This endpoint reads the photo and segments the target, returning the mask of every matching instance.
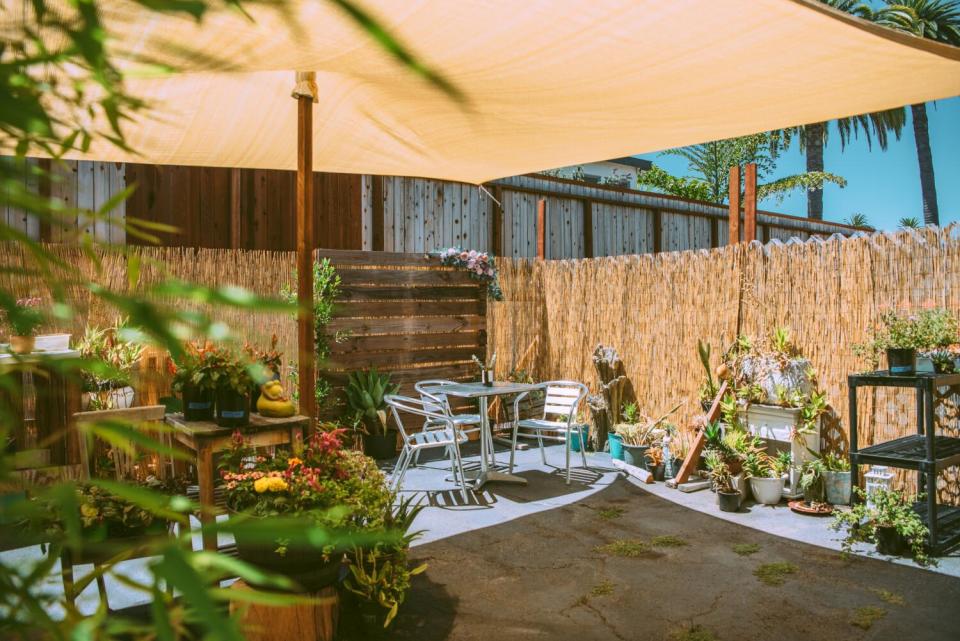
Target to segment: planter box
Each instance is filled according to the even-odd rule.
[[[71,334],[51,334],[49,335],[40,335],[35,337],[34,351],[41,352],[68,351]]]
[[[814,434],[805,435],[801,444],[791,438],[799,421],[801,412],[799,409],[757,404],[751,404],[745,414],[741,411],[741,419],[746,423],[751,434],[755,435],[767,442],[769,449],[781,450],[789,448],[793,463],[784,492],[784,497],[789,499],[798,498],[803,493],[796,489],[799,476],[799,467],[806,461],[813,458],[809,451],[820,453],[820,425],[819,420]]]
[[[135,391],[133,387],[128,386],[120,388],[100,391],[101,392],[86,392],[81,395],[81,407],[86,411],[91,409],[91,402],[96,396],[104,407],[101,409],[126,409],[132,407],[135,399]]]

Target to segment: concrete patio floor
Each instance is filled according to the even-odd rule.
[[[833,551],[840,550],[839,535],[828,528],[831,520],[794,514],[783,504],[775,508],[749,504],[739,513],[722,513],[716,507],[714,494],[706,490],[688,494],[669,489],[661,483],[651,485],[641,484],[613,467],[608,455],[600,453],[588,454],[590,470],[574,467],[570,486],[565,484],[557,468],[542,465],[536,447],[517,453],[516,473],[529,481],[526,486],[491,483],[464,502],[459,491],[449,479],[450,473],[446,459],[423,460],[421,466],[409,470],[402,489],[403,493],[421,496],[426,506],[414,524],[414,528],[426,532],[414,545],[428,550],[436,543],[473,532],[489,530],[579,504],[589,504],[606,492],[620,486],[629,486],[634,497],[650,496],[683,508],[673,514],[681,521],[672,534],[684,535],[688,528],[682,525],[683,514],[688,514],[691,521],[689,528],[727,528],[737,526],[747,531],[733,538],[744,538],[752,531]],[[145,601],[141,594],[133,592],[116,579],[107,577],[110,607],[116,609],[136,605]],[[938,565],[923,571],[960,578],[960,552],[955,551],[940,560]],[[40,548],[35,546],[2,553],[3,562],[31,564],[40,558]],[[146,559],[124,562],[117,567],[122,573],[135,578],[144,576]],[[91,584],[78,601],[82,610],[91,612],[99,603],[95,587]],[[547,448],[548,463],[559,465],[563,462],[563,446],[554,445]],[[468,469],[479,466],[475,444],[470,444],[465,451]],[[47,581],[49,591],[59,591],[61,586],[58,565]],[[508,452],[498,446],[498,464],[506,464]],[[863,556],[877,558],[876,552],[864,548],[856,551]],[[625,522],[617,525],[621,535],[631,536]],[[906,559],[893,559],[894,564],[905,566],[916,565]],[[960,595],[960,580],[953,585]],[[194,537],[194,546],[199,547],[199,537]],[[80,566],[81,575],[90,568]],[[221,543],[229,543],[229,537],[223,537]],[[574,455],[573,462],[579,463],[579,455]],[[714,524],[701,513],[718,521]],[[525,562],[517,557],[519,566]]]

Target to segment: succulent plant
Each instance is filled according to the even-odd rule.
[[[353,372],[349,375],[345,391],[349,407],[353,410],[368,429],[377,430],[379,425],[385,434],[387,424],[385,410],[387,406],[384,397],[395,393],[399,390],[399,385],[392,383],[389,374],[380,374],[374,367],[369,370]]]

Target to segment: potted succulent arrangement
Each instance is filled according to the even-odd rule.
[[[214,418],[214,396],[217,386],[217,373],[222,355],[208,342],[200,346],[190,343],[184,344],[184,351],[177,361],[168,360],[168,369],[173,376],[172,389],[180,395],[183,415],[185,421],[208,421]]]
[[[741,502],[741,493],[733,486],[733,477],[726,462],[721,454],[715,450],[711,450],[706,455],[705,459],[711,484],[717,495],[718,508],[725,512],[735,512],[739,510]]]
[[[43,300],[38,297],[30,297],[16,300],[12,307],[7,309],[3,317],[8,328],[8,338],[10,351],[16,354],[27,354],[34,351],[36,329],[44,322],[44,316],[40,309]]]
[[[821,514],[828,514],[832,511],[826,500],[826,489],[824,477],[826,466],[822,458],[818,457],[806,461],[801,465],[798,486],[803,492],[803,500],[804,506],[810,513]]]
[[[254,380],[250,390],[250,413],[258,412],[257,403],[261,395],[261,385],[271,381],[280,381],[283,364],[283,353],[277,347],[279,340],[277,335],[273,333],[269,348],[261,349],[248,343],[244,345],[243,351],[248,361],[256,366],[259,370],[257,378],[262,380]]]
[[[239,432],[234,434],[232,446],[225,455],[221,475],[224,485],[226,505],[238,522],[234,533],[239,558],[259,568],[287,576],[295,583],[298,591],[313,592],[336,582],[347,553],[352,549],[351,537],[381,527],[392,507],[394,496],[374,462],[359,452],[343,449],[340,439],[342,430],[330,431],[315,431],[306,443],[296,443],[290,452],[277,450],[271,455],[260,457]],[[333,535],[332,540],[317,544],[305,532],[302,538],[271,539],[269,533],[270,519],[296,519],[324,528]]]
[[[650,471],[655,481],[663,481],[665,472],[664,457],[663,451],[661,447],[655,445],[648,448],[646,452],[646,459],[645,463],[647,471]]]
[[[824,467],[823,476],[825,487],[825,500],[832,505],[846,505],[850,504],[852,482],[849,458],[833,453],[828,453],[823,458]]]
[[[131,407],[135,399],[135,391],[131,384],[133,371],[141,359],[145,346],[134,340],[129,340],[126,336],[125,322],[121,320],[111,327],[88,326],[76,346],[82,358],[86,359],[90,364],[82,373],[82,407],[86,410],[118,409]]]
[[[871,338],[867,343],[854,345],[853,349],[855,354],[866,359],[874,368],[878,366],[880,353],[886,352],[889,374],[912,375],[917,371],[917,353],[922,350],[932,361],[932,354],[950,347],[958,342],[958,321],[952,312],[941,308],[932,308],[913,313],[900,313],[893,311],[887,311],[880,315],[879,322],[870,331]],[[947,360],[938,358],[943,366]]]
[[[838,531],[845,530],[846,535],[842,543],[843,553],[849,553],[857,542],[873,543],[880,554],[902,556],[909,551],[914,560],[922,565],[930,562],[926,549],[926,543],[929,532],[920,515],[914,510],[913,505],[918,497],[911,497],[900,491],[892,489],[875,489],[870,492],[868,502],[866,493],[858,487],[854,489],[859,499],[850,510],[840,511],[835,515],[832,528]]]
[[[743,466],[744,473],[748,476],[752,495],[757,502],[766,505],[776,505],[781,501],[786,478],[781,459],[774,458],[763,452],[752,452],[744,459]]]
[[[389,374],[381,374],[374,368],[369,370],[354,372],[349,375],[345,391],[348,407],[354,412],[355,422],[361,429],[363,433],[364,451],[367,455],[379,460],[389,459],[395,456],[397,439],[394,431],[389,428],[386,411],[387,407],[384,397],[396,393],[400,386],[392,383]]]
[[[626,464],[647,470],[646,454],[651,446],[661,443],[663,438],[667,433],[665,421],[682,406],[679,404],[663,415],[656,419],[652,419],[641,413],[635,403],[628,403],[623,406],[621,413],[623,422],[614,425],[613,432],[618,437],[623,456],[623,460]]]

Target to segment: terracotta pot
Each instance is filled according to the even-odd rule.
[[[35,336],[9,336],[10,348],[13,353],[20,354],[27,354],[34,351],[35,341]]]

